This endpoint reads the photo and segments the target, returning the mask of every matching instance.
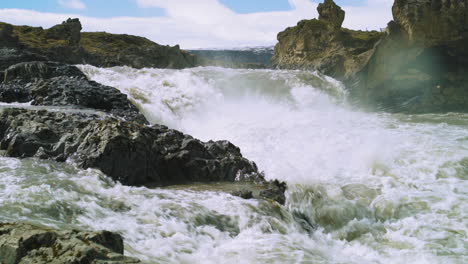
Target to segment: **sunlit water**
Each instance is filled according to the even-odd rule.
[[[133,69],[125,67],[102,69],[89,66],[79,66],[91,79],[118,88],[132,99],[152,122],[165,124],[204,140],[227,139],[240,147],[244,156],[256,162],[268,178],[286,181],[289,187],[286,207],[267,201],[245,200],[211,188],[187,187],[156,189],[128,187],[110,181],[100,172],[93,170],[81,171],[72,164],[0,158],[0,221],[26,221],[61,227],[76,227],[95,230],[105,229],[121,233],[125,239],[127,254],[137,257],[148,263],[405,263],[466,263],[468,259],[468,183],[468,114],[412,115],[361,112],[347,106],[345,89],[338,82],[311,72],[201,68],[182,70]]]

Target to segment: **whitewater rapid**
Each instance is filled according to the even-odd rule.
[[[100,172],[93,170],[79,170],[72,164],[0,158],[0,221],[22,220],[61,227],[77,227],[96,230],[105,229],[121,233],[125,237],[126,253],[149,263],[448,263],[466,263],[468,259],[468,183],[468,114],[441,114],[413,115],[363,112],[348,105],[346,89],[337,81],[314,72],[271,70],[239,70],[208,67],[180,70],[113,68],[104,69],[82,64],[79,68],[92,80],[118,88],[132,100],[152,123],[161,123],[204,140],[227,139],[239,146],[244,156],[254,161],[269,179],[279,179],[288,183],[287,202],[284,207],[269,201],[244,200],[207,186],[186,186],[156,189],[128,187],[110,181]]]

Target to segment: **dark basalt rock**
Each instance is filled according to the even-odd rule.
[[[127,185],[138,186],[142,185],[155,186],[196,182],[205,182],[224,181],[228,182],[241,181],[253,182],[265,188],[266,193],[261,193],[259,197],[272,199],[284,204],[284,185],[277,183],[268,183],[258,171],[255,164],[242,157],[239,148],[226,141],[210,141],[205,143],[184,134],[161,125],[143,126],[136,123],[119,120],[112,117],[80,113],[49,112],[44,110],[39,111],[19,109],[5,109],[0,115],[0,149],[5,150],[5,155],[12,157],[37,157],[43,159],[53,159],[58,161],[73,160],[83,168],[94,168],[98,169],[115,180]]]
[[[15,79],[20,79],[27,82],[37,79],[48,79],[59,76],[76,77],[87,78],[77,67],[56,62],[30,61],[32,62],[24,62],[13,65],[6,69],[4,73],[4,82],[8,82]]]
[[[79,69],[74,66],[62,64],[54,62],[39,62],[35,61],[16,64],[5,70],[4,78],[4,82],[0,84],[0,101],[9,103],[14,102],[29,102],[33,105],[56,106],[70,106],[95,109],[107,112],[124,119],[136,122],[142,124],[148,124],[148,121],[128,99],[126,95],[121,93],[118,89],[100,84],[93,81],[89,81],[86,77]]]
[[[92,232],[87,232],[76,230],[57,230],[45,227],[23,223],[4,223],[0,225],[0,263],[5,264],[26,264],[67,263],[71,264],[100,263],[104,264],[119,263],[141,263],[138,259],[124,256],[124,247],[122,237],[118,234],[106,231]]]
[[[0,47],[0,71],[3,71],[9,67],[16,64],[24,62],[37,61],[47,61],[48,59],[47,57],[40,55],[27,51],[14,48],[2,47]],[[0,80],[4,81],[3,80],[3,75],[4,74],[0,75]]]

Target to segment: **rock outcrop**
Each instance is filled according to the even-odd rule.
[[[71,64],[91,64],[98,67],[129,66],[136,68],[150,67],[159,68],[173,68],[177,69],[189,67],[195,67],[197,57],[183,50],[177,45],[173,47],[160,45],[142,37],[127,35],[112,34],[103,32],[91,32],[81,33],[82,26],[78,19],[69,19],[60,24],[47,29],[39,27],[15,26],[0,22],[0,47],[14,48],[21,51],[25,50],[48,58],[48,60]],[[17,61],[20,62],[26,62],[27,60]]]
[[[169,68],[178,69],[196,66],[196,56],[186,51],[180,49],[179,44],[173,47],[160,45],[145,38],[123,34],[119,35],[102,32],[85,32],[81,34],[81,45],[85,52],[83,59],[84,63],[102,67],[110,67],[114,66],[125,65],[137,68],[149,67],[158,68]]]
[[[465,47],[468,42],[468,2],[464,0],[424,0],[410,1],[396,0],[393,6],[394,21],[389,22],[386,35],[379,43],[365,68],[356,77],[352,82],[358,84],[351,89],[355,96],[364,100],[368,105],[391,111],[404,111],[416,113],[458,111],[468,112],[468,52]]]
[[[31,102],[32,105],[55,106],[71,106],[81,108],[89,108],[107,112],[124,119],[142,124],[147,124],[148,122],[135,106],[129,101],[126,95],[121,93],[118,89],[100,84],[93,81],[89,81],[77,67],[54,62],[35,62],[26,62],[13,65],[6,69],[4,75],[3,83],[0,84],[0,101],[9,103],[16,102]]]
[[[73,160],[82,168],[97,168],[113,179],[127,185],[138,186],[156,186],[197,182],[208,182],[223,181],[227,182],[244,181],[256,183],[258,188],[266,188],[261,197],[272,198],[284,203],[284,186],[278,183],[268,183],[258,171],[255,164],[242,157],[239,149],[228,141],[202,142],[189,136],[161,125],[145,126],[132,122],[123,121],[112,117],[85,113],[50,112],[45,110],[5,109],[0,114],[0,149],[5,150],[4,155],[11,157],[35,157],[43,159],[53,159],[57,161]]]
[[[344,11],[331,0],[325,0],[324,3],[320,3],[317,8],[319,15],[319,20],[328,22],[329,23],[336,29],[340,29],[344,20],[345,16],[345,11]]]
[[[76,230],[60,230],[23,223],[4,223],[0,225],[0,263],[5,264],[36,264],[57,263],[80,264],[96,263],[109,264],[141,263],[138,259],[124,256],[124,246],[122,237],[118,234],[106,231],[92,232],[87,232]]]
[[[0,86],[0,102],[30,102],[33,106],[61,106],[53,111],[9,108],[0,112],[0,148],[5,156],[22,158],[33,157],[58,161],[72,160],[84,169],[91,168],[98,169],[113,179],[127,185],[136,186],[156,186],[200,182],[248,182],[255,191],[254,198],[265,198],[284,203],[285,184],[266,181],[254,163],[242,157],[240,150],[228,141],[202,142],[190,136],[161,125],[148,126],[145,118],[131,102],[118,89],[87,80],[81,71],[74,66],[51,62],[35,62],[16,63],[5,70],[4,79]]]
[[[385,33],[352,31],[336,26],[341,25],[341,10],[331,0],[327,0],[318,7],[320,15],[319,20],[302,21],[295,27],[286,29],[278,35],[279,42],[275,48],[275,54],[273,61],[278,67],[315,69],[345,82],[353,97],[372,109],[391,111],[400,111],[416,113],[459,111],[468,112],[468,52],[465,47],[468,42],[468,0],[396,0],[392,9],[394,20],[390,22]]]
[[[274,54],[272,61],[273,65],[280,68],[293,69],[303,69],[318,70],[323,73],[339,79],[345,79],[361,70],[371,55],[372,50],[374,46],[384,33],[373,31],[357,31],[341,28],[342,23],[345,15],[344,11],[331,0],[328,0],[318,6],[319,15],[319,19],[305,20],[300,21],[297,26],[288,28],[278,34],[278,43],[275,47]]]

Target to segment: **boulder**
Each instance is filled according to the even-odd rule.
[[[7,264],[26,264],[67,263],[71,264],[98,263],[106,264],[116,263],[141,263],[138,259],[124,256],[124,246],[122,237],[118,234],[106,231],[90,232],[75,230],[59,230],[41,226],[22,223],[2,223],[0,226],[0,263]]]
[[[4,82],[0,84],[0,101],[9,103],[16,102],[31,102],[32,105],[55,106],[73,106],[73,107],[94,109],[110,113],[123,119],[128,120],[142,124],[149,124],[146,119],[132,103],[128,100],[127,96],[115,88],[103,85],[93,81],[89,81],[86,77],[79,69],[74,66],[53,62],[39,62],[35,61],[16,64],[5,70],[4,76]]]
[[[27,82],[37,79],[49,79],[55,77],[61,76],[74,77],[87,78],[77,67],[56,62],[31,61],[29,62],[24,62],[13,65],[7,68],[4,73],[4,82],[8,82],[16,79],[20,79]]]
[[[267,198],[283,203],[285,187],[279,183],[267,182],[254,163],[242,157],[239,148],[227,141],[215,141],[203,142],[177,131],[161,125],[145,126],[132,122],[123,121],[112,117],[85,113],[54,112],[19,109],[5,109],[0,115],[0,149],[5,150],[5,155],[11,157],[35,157],[43,159],[53,159],[57,161],[74,160],[81,168],[96,168],[115,180],[127,185],[138,186],[156,186],[200,182],[251,182],[256,184],[255,188],[266,191],[260,194],[255,198]]]

